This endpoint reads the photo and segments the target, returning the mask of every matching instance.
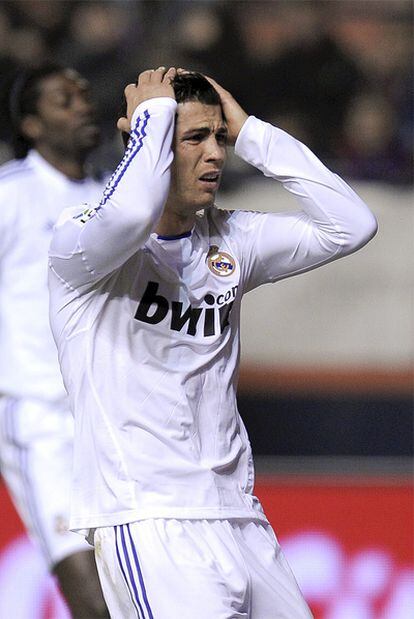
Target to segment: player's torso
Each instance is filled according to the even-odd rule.
[[[136,362],[141,365],[145,356],[145,362],[157,366],[168,367],[174,373],[185,358],[187,368],[209,363],[214,356],[230,354],[230,348],[235,344],[234,338],[238,336],[238,327],[241,293],[240,286],[240,266],[236,252],[226,245],[222,248],[211,245],[211,240],[196,228],[190,236],[173,240],[163,240],[152,234],[143,249],[138,252],[110,279],[101,291],[101,297],[104,301],[100,308],[100,318],[95,327],[100,330],[99,338],[107,339],[113,350],[118,342],[120,346],[126,345],[131,356],[137,355]]]
[[[2,346],[0,357],[0,388],[5,389],[4,381],[10,383],[10,372],[19,377],[19,384],[31,382],[36,391],[35,383],[43,376],[51,380],[58,374],[55,347],[51,336],[48,317],[47,258],[54,223],[62,209],[81,199],[98,199],[101,191],[100,184],[90,180],[78,184],[63,178],[63,174],[47,176],[30,158],[24,162],[10,162],[0,172],[0,208],[3,212],[7,228],[5,232],[0,261],[0,323]],[[12,368],[9,373],[6,368]]]
[[[152,235],[143,249],[138,251],[124,266],[103,281],[98,289],[72,301],[61,314],[68,313],[59,348],[67,389],[73,396],[73,409],[86,411],[89,418],[99,414],[93,394],[99,394],[100,403],[116,429],[130,428],[129,437],[137,433],[137,439],[142,443],[141,428],[151,425],[151,436],[179,442],[183,449],[189,451],[184,443],[190,436],[198,437],[192,452],[221,458],[221,447],[228,449],[228,441],[219,439],[210,444],[212,436],[238,433],[235,394],[239,351],[240,267],[237,255],[228,245],[212,250],[210,238],[196,229],[190,237],[174,241],[163,241]],[[148,441],[148,460],[155,458],[159,444]]]
[[[111,468],[101,463],[99,469],[108,486],[116,485],[118,493],[132,484],[141,508],[168,509],[184,500],[191,509],[222,508],[230,496],[240,510],[245,508],[241,495],[251,484],[247,464],[250,452],[246,433],[237,411],[235,391],[239,351],[240,265],[237,253],[228,242],[217,249],[212,247],[211,238],[196,228],[191,236],[183,239],[164,241],[153,234],[145,245],[118,271],[102,282],[99,290],[73,301],[73,330],[66,329],[66,341],[61,343],[61,357],[69,391],[73,394],[72,402],[80,444],[84,440],[84,446],[79,454],[79,476],[85,468],[85,457],[111,461]],[[95,453],[87,452],[86,446],[92,433]]]

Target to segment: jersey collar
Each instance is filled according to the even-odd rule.
[[[86,179],[78,180],[71,179],[58,170],[43,158],[37,150],[31,148],[26,158],[27,162],[41,174],[48,182],[58,186],[58,185],[67,186],[68,182],[70,182],[77,186],[82,185]]]

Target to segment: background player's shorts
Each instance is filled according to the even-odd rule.
[[[251,521],[151,519],[113,527],[96,528],[94,537],[96,558],[102,587],[112,619],[294,619],[312,619],[311,615],[269,524]]]
[[[58,403],[53,403],[32,399],[16,399],[11,397],[0,396],[0,461],[1,473],[6,483],[17,510],[34,542],[39,545],[50,569],[67,556],[91,548],[80,535],[68,531],[69,509],[73,451],[73,419],[66,400]]]

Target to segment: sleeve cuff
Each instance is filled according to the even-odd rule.
[[[155,98],[148,99],[139,104],[136,109],[135,109],[131,119],[131,128],[136,128],[138,117],[146,110],[151,110],[155,111],[165,109],[170,109],[175,112],[177,106],[177,102],[173,98],[169,97],[153,97]]]
[[[240,157],[244,158],[245,146],[245,142],[249,140],[249,136],[257,134],[257,123],[261,123],[257,118],[253,116],[249,116],[243,125],[236,140],[234,150],[235,148],[235,154]]]

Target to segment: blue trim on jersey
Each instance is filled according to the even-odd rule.
[[[190,237],[192,233],[192,230],[191,230],[178,235],[158,235],[157,237],[158,239],[167,241],[178,240],[184,238]]]
[[[132,537],[130,530],[129,524],[126,525],[128,531],[130,542],[132,549],[133,554],[135,563],[137,569],[143,597],[150,619],[154,619],[149,603],[142,574],[135,546]]]
[[[139,619],[145,619],[143,610],[141,604],[139,600],[138,593],[133,577],[132,571],[128,557],[127,552],[122,526],[117,525],[114,527],[115,531],[116,553],[121,571],[129,592],[136,611]],[[133,587],[135,594],[134,596],[123,565],[118,544],[118,528],[121,532],[121,541],[123,548],[124,555],[127,565],[129,575],[132,582]]]
[[[132,161],[141,149],[142,148],[144,139],[147,135],[145,131],[150,115],[147,109],[144,112],[144,121],[141,130],[141,135],[139,131],[139,126],[142,120],[139,115],[135,129],[131,131],[129,143],[124,156],[108,183],[104,191],[103,197],[96,211],[103,207],[113,194],[118,185]]]

